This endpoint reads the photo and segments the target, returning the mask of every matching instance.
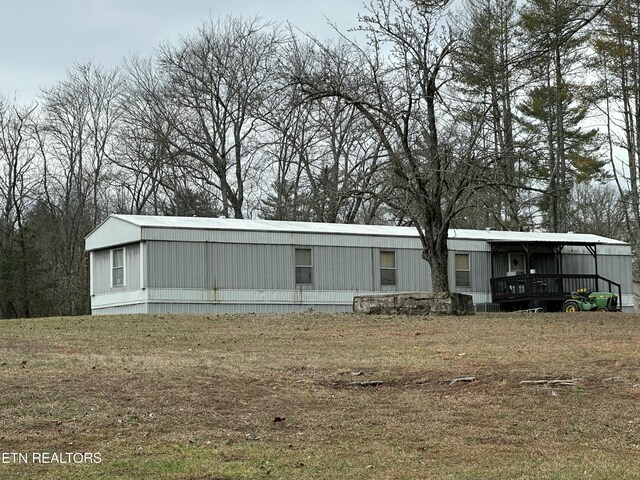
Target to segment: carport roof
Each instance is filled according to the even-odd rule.
[[[591,234],[563,233],[535,232],[521,232],[507,231],[485,230],[459,230],[453,229],[449,231],[449,239],[458,238],[485,240],[490,243],[535,243],[573,245],[629,245],[622,241]]]

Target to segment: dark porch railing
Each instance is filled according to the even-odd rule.
[[[573,291],[584,288],[594,291],[606,291],[617,294],[620,300],[621,294],[621,288],[619,284],[598,275],[588,274],[524,274],[512,276],[491,278],[490,282],[494,302],[517,300],[531,298],[556,298],[569,297]]]

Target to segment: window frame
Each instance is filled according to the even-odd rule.
[[[306,286],[312,286],[314,278],[313,271],[314,264],[313,259],[313,250],[311,247],[297,246],[294,249],[294,275],[295,285],[303,287]],[[300,251],[309,251],[309,264],[307,265],[298,264],[298,257],[297,252]],[[302,283],[298,282],[298,269],[309,269],[309,282]]]
[[[379,277],[381,287],[397,287],[397,256],[395,250],[387,249],[379,249]],[[383,254],[389,254],[389,253],[393,254],[393,267],[382,267],[382,260]],[[393,284],[383,283],[383,270],[393,272]]]
[[[454,256],[455,288],[472,288],[471,269],[471,254],[467,253],[455,253]],[[458,268],[457,256],[459,256],[467,258],[467,269]],[[467,273],[467,284],[459,284],[458,272],[463,272]]]
[[[121,247],[113,248],[110,251],[110,267],[111,265],[110,274],[110,287],[113,288],[126,287],[126,245]],[[116,266],[115,263],[115,252],[119,251],[123,252],[122,253],[122,265]],[[115,274],[116,270],[122,270],[122,283],[115,283]]]

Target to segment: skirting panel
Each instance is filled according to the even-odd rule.
[[[100,308],[92,308],[92,315],[108,315],[131,314],[141,314],[149,312],[147,303],[139,303],[137,304],[132,304],[117,306],[112,306]]]
[[[336,304],[300,305],[301,304],[240,304],[188,303],[152,303],[148,305],[148,313],[181,313],[204,314],[212,313],[217,314],[264,313],[282,313],[305,312],[352,312],[352,305]]]
[[[383,292],[340,290],[329,291],[311,290],[244,290],[162,289],[148,288],[143,290],[96,295],[92,296],[92,313],[97,315],[104,314],[171,313],[252,313],[297,312],[313,311],[318,312],[351,312],[354,296],[378,294]],[[490,301],[489,294],[476,292],[464,292],[472,295],[475,303],[485,303]]]

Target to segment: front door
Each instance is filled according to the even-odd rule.
[[[509,252],[509,272],[512,274],[526,274],[526,268],[525,253],[515,253]]]

